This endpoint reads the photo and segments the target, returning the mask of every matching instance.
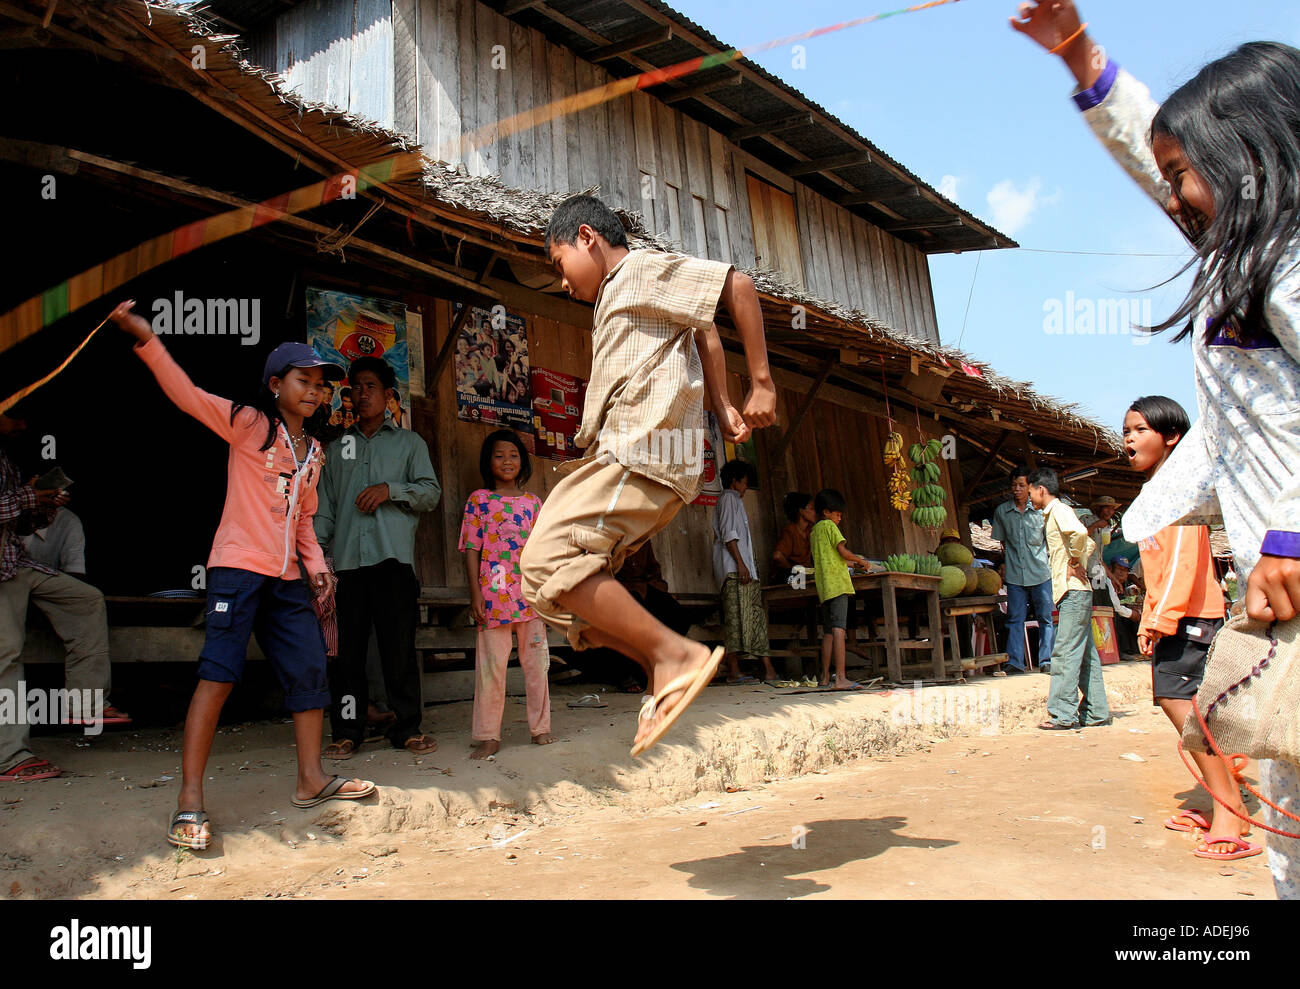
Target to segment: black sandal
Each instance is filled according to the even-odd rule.
[[[174,846],[192,850],[205,850],[209,847],[210,837],[193,837],[177,833],[177,826],[186,824],[201,827],[209,822],[209,816],[204,810],[197,811],[177,811],[172,817],[166,837],[168,842]]]

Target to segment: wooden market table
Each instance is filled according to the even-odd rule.
[[[894,572],[854,573],[852,580],[856,596],[880,594],[882,600],[885,629],[883,644],[872,641],[858,644],[872,645],[885,650],[888,676],[892,682],[902,683],[902,649],[930,650],[935,679],[945,679],[945,670],[938,577]],[[809,580],[806,588],[795,588],[786,584],[764,587],[763,592],[765,608],[770,615],[773,606],[786,607],[802,605],[808,609],[809,642],[817,643],[817,593],[814,580]],[[929,639],[904,639],[899,632],[897,594],[899,590],[919,593],[925,596],[931,635]]]
[[[982,595],[978,596],[962,596],[942,599],[941,608],[952,645],[953,657],[959,668],[963,668],[963,661],[975,660],[973,668],[978,669],[1000,665],[1007,661],[1007,654],[996,652],[997,635],[993,616],[1005,598],[999,595]],[[973,622],[979,621],[983,623],[990,642],[994,644],[995,652],[981,657],[966,657],[962,655],[961,642],[957,626],[957,617],[969,616]]]

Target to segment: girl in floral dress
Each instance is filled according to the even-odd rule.
[[[499,430],[486,437],[480,453],[480,472],[486,487],[473,491],[466,503],[459,544],[465,557],[473,614],[478,625],[476,648],[476,680],[472,732],[475,748],[471,758],[484,758],[499,751],[504,709],[507,667],[514,638],[525,678],[530,733],[534,744],[548,744],[554,740],[550,734],[549,653],[545,626],[524,599],[520,583],[519,557],[541,511],[541,499],[518,486],[531,476],[531,462],[519,437],[512,430]]]

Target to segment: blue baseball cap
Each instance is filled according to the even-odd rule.
[[[1126,569],[1132,569],[1130,561],[1127,557],[1120,556],[1114,558],[1111,562],[1112,566],[1122,567]]]
[[[286,342],[278,346],[267,356],[262,379],[264,385],[269,385],[270,378],[288,367],[306,368],[321,367],[326,380],[341,380],[347,376],[343,367],[337,363],[325,360],[316,350],[306,343],[296,342]]]

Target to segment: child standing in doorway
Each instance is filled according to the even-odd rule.
[[[488,435],[481,448],[479,468],[485,486],[471,493],[466,504],[458,548],[464,555],[474,617],[478,625],[475,662],[476,676],[472,731],[475,747],[471,757],[479,760],[499,751],[505,700],[507,668],[514,638],[518,645],[519,660],[524,672],[530,733],[534,744],[548,744],[554,741],[550,733],[549,654],[545,625],[522,596],[519,559],[541,511],[541,499],[519,487],[531,477],[531,461],[519,436],[505,428]]]

